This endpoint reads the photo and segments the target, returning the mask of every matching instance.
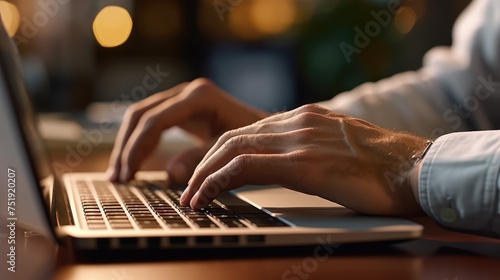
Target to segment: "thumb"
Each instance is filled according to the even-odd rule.
[[[188,181],[199,163],[203,158],[210,148],[210,146],[206,145],[205,146],[193,148],[180,153],[174,156],[167,164],[166,169],[168,173],[170,181],[174,184],[187,184]]]

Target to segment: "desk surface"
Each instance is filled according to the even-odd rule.
[[[473,279],[498,279],[500,274],[500,240],[485,238],[443,230],[428,218],[416,218],[415,222],[422,224],[425,228],[423,237],[417,240],[393,244],[344,244],[332,250],[328,256],[314,259],[314,247],[308,248],[263,251],[259,252],[237,252],[209,257],[196,256],[178,261],[174,257],[167,260],[120,263],[79,263],[73,260],[71,253],[40,237],[27,235],[21,228],[16,236],[21,236],[18,257],[17,270],[16,274],[3,271],[0,275],[7,275],[7,279],[55,279],[66,280],[73,279],[114,280],[163,279],[289,279],[426,279],[452,280]],[[102,171],[106,168],[108,153],[96,151],[72,171]],[[163,157],[156,155],[144,167],[148,169],[158,166]],[[53,157],[62,163],[64,155],[58,154]],[[0,260],[5,263],[3,254]]]

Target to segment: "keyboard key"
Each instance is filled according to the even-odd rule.
[[[130,219],[126,216],[111,216],[113,217],[109,217],[107,218],[111,221],[121,220],[125,220],[127,221]]]
[[[87,224],[104,224],[104,221],[102,220],[87,220]]]
[[[112,210],[110,209],[123,209],[123,208],[120,203],[116,203],[112,202],[114,203],[102,203],[102,207],[104,210],[108,209]]]
[[[148,210],[136,210],[132,211],[129,211],[129,213],[133,216],[147,215],[151,215],[151,212]]]
[[[167,226],[172,229],[181,229],[190,228],[188,224],[183,220],[179,220],[177,221],[170,221],[166,222]]]
[[[126,224],[130,224],[129,220],[111,220],[109,221],[111,225]]]
[[[111,225],[113,229],[133,229],[133,227],[130,223],[128,224],[113,224]]]
[[[226,205],[227,208],[232,212],[240,214],[242,213],[255,214],[253,213],[258,214],[263,213],[262,210],[259,209],[251,205]]]
[[[161,214],[159,215],[164,214],[178,214],[176,210],[172,208],[173,209],[154,209],[156,213]]]
[[[147,213],[143,214],[135,214],[131,216],[134,217],[136,219],[149,218],[153,218],[154,216],[150,213]]]
[[[87,221],[88,220],[101,220],[102,222],[103,218],[102,215],[98,215],[100,216],[87,216],[85,217]]]
[[[206,212],[213,215],[217,215],[221,214],[230,215],[233,213],[227,210],[222,208],[217,208],[219,209],[208,209],[204,211]]]
[[[204,220],[200,221],[194,221],[196,225],[197,225],[201,228],[219,228],[216,224],[209,220]]]
[[[106,212],[106,216],[110,217],[121,216],[127,216],[125,212]]]
[[[105,224],[90,224],[89,223],[88,228],[94,230],[103,229],[107,229],[107,228]]]
[[[171,220],[184,220],[178,215],[160,215],[161,218],[166,221]]]
[[[188,214],[190,215],[185,215],[190,219],[205,218],[208,216],[205,214]]]
[[[238,219],[238,217],[236,215],[232,214],[227,215],[225,214],[217,214],[212,216],[216,217],[214,218],[221,219]]]
[[[145,206],[126,206],[126,209],[129,211],[149,211],[149,208]]]
[[[149,220],[145,220],[147,221],[138,221],[139,226],[142,228],[146,228],[150,229],[155,228],[161,228],[161,226],[155,221]]]
[[[134,219],[140,224],[143,223],[149,223],[156,222],[156,219],[155,218],[151,216],[152,217],[142,217]]]
[[[100,209],[85,209],[83,210],[85,214],[98,213],[99,213],[100,215],[101,211]]]
[[[102,213],[100,212],[98,213],[86,213],[85,216],[87,217],[91,217],[95,216],[102,217]]]
[[[230,228],[246,228],[247,226],[242,223],[238,220],[232,219],[220,219],[219,221],[225,225],[226,226]]]

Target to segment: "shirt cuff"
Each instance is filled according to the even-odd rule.
[[[434,143],[423,160],[419,178],[418,196],[423,210],[431,217],[445,227],[461,230],[470,231],[497,230],[495,224],[500,215],[498,197],[500,161],[500,131],[484,131],[480,132],[465,132],[449,134],[438,138]]]

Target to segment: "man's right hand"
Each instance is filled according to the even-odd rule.
[[[248,125],[269,116],[268,113],[252,108],[238,101],[206,79],[201,78],[188,83],[181,84],[171,89],[156,94],[130,106],[125,115],[111,155],[108,171],[109,176],[112,181],[127,181],[132,179],[144,161],[156,147],[163,131],[174,126],[178,126],[198,137],[203,141],[203,145],[177,155],[168,162],[167,169],[171,181],[175,183],[186,183],[189,179],[198,164],[220,135],[227,131]]]

